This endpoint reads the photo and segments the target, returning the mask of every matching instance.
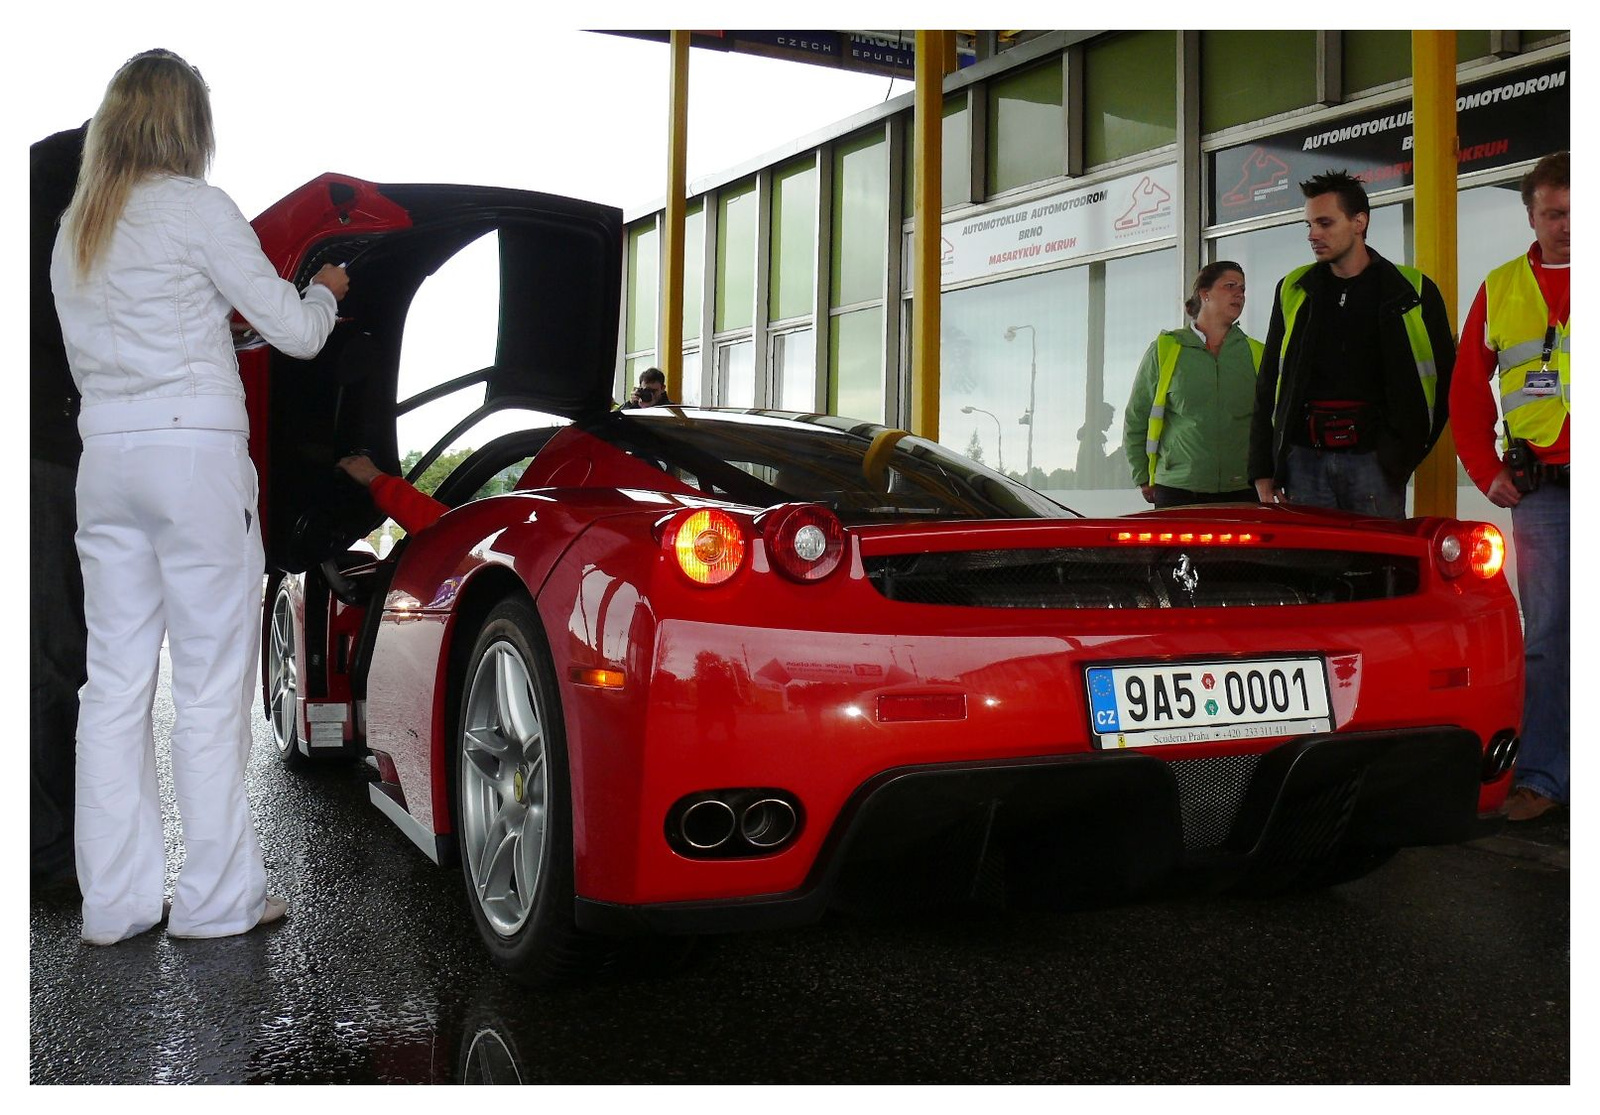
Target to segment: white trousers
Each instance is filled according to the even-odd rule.
[[[265,908],[265,871],[246,796],[244,776],[251,740],[249,716],[255,692],[264,557],[256,515],[257,480],[244,433],[206,430],[157,430],[86,437],[77,482],[78,520],[76,542],[83,569],[88,644],[86,685],[82,689],[76,748],[76,859],[85,939],[106,944],[156,926],[162,915],[166,857],[152,728],[152,711],[163,633],[168,642],[175,718],[171,739],[173,782],[182,826],[184,859],[175,886],[168,930],[186,936],[226,936],[253,928]]]

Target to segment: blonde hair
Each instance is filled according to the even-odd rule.
[[[123,65],[109,82],[102,103],[89,124],[78,184],[64,219],[79,276],[87,275],[103,255],[133,186],[147,177],[166,174],[203,179],[213,157],[215,146],[209,90],[198,70],[171,51],[156,49],[136,55]]]

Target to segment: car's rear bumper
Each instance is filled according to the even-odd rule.
[[[789,892],[703,901],[626,904],[577,899],[578,925],[608,934],[715,932],[793,926],[817,920],[830,904],[883,906],[980,897],[999,889],[1049,904],[1144,893],[1184,878],[1233,877],[1324,862],[1340,851],[1460,842],[1482,833],[1477,810],[1485,758],[1477,735],[1456,727],[1301,737],[1254,758],[1243,771],[1234,760],[1168,761],[1143,752],[1115,751],[1048,759],[903,767],[885,772],[859,787],[840,812],[804,885]]]

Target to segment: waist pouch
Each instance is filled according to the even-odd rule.
[[[1369,407],[1363,402],[1340,400],[1316,400],[1308,403],[1306,407],[1307,434],[1312,447],[1324,450],[1358,450],[1370,445],[1371,439]]]

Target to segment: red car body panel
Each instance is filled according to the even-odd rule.
[[[1131,523],[1218,530],[1217,517],[1141,516],[1134,520],[997,523],[857,530],[848,566],[821,584],[795,584],[770,571],[758,538],[744,570],[725,586],[691,584],[655,545],[654,524],[691,497],[602,487],[511,494],[466,505],[414,538],[395,569],[374,658],[367,703],[369,745],[392,758],[410,814],[435,833],[449,833],[448,661],[453,604],[487,566],[508,568],[535,599],[548,634],[561,690],[572,778],[578,893],[594,900],[624,905],[692,901],[794,891],[804,884],[845,801],[876,775],[901,766],[1090,754],[1095,750],[1083,677],[1088,665],[1312,654],[1327,658],[1336,731],[1354,733],[1459,724],[1487,737],[1516,723],[1521,699],[1521,640],[1515,605],[1502,583],[1426,577],[1426,591],[1398,601],[1284,608],[1036,611],[935,607],[886,601],[865,579],[862,554],[1102,542]],[[792,791],[804,806],[803,828],[794,844],[775,855],[735,860],[693,860],[673,852],[662,835],[668,809],[687,793],[728,786],[775,786]],[[1231,517],[1279,545],[1352,547],[1350,530],[1319,516],[1267,509]],[[568,458],[554,441],[539,457],[542,472],[609,479],[643,465],[574,430]],[[877,715],[879,697],[957,694],[966,700],[961,719],[883,723]],[[1375,550],[1427,555],[1427,528],[1366,522],[1357,537]],[[1283,741],[1275,738],[1152,748],[1164,760],[1264,751]],[[573,670],[594,667],[621,670],[628,682],[620,691],[574,683]],[[1498,807],[1510,780],[1505,776],[1482,787],[1479,811]]]

